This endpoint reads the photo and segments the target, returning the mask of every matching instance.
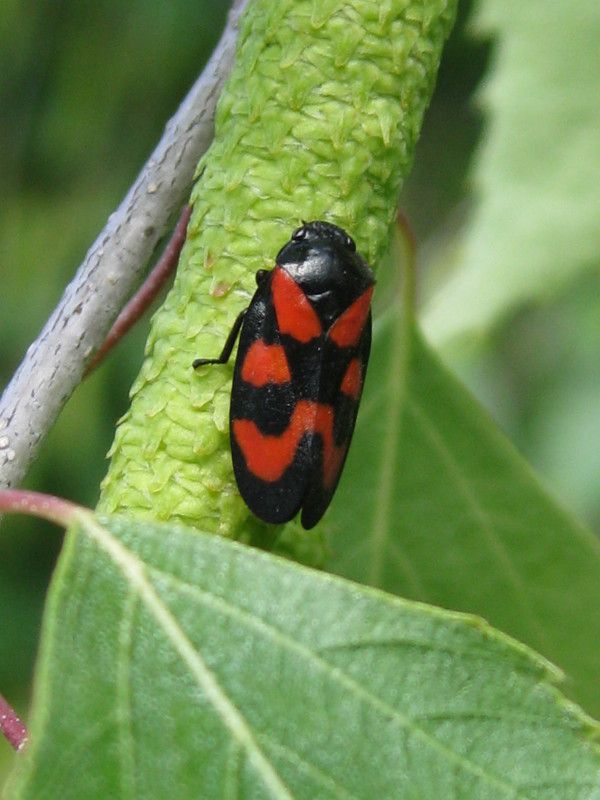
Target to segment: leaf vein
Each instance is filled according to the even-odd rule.
[[[138,598],[134,592],[130,591],[125,601],[125,605],[119,628],[118,641],[119,658],[117,664],[116,691],[118,722],[120,774],[122,797],[135,798],[135,771],[134,740],[131,723],[131,698],[129,678],[131,661],[132,631],[132,625]]]
[[[463,499],[471,516],[478,524],[492,552],[504,566],[508,580],[512,586],[523,616],[528,620],[532,630],[538,641],[538,649],[547,652],[550,648],[545,631],[533,612],[534,602],[514,563],[494,527],[492,519],[478,501],[472,490],[469,480],[462,472],[459,465],[443,440],[433,421],[411,398],[407,398],[407,411],[412,414],[415,423],[419,425],[432,447],[437,453]]]
[[[148,567],[148,572],[163,581],[177,587],[183,592],[195,596],[199,603],[217,610],[235,619],[242,624],[268,637],[284,649],[296,653],[311,663],[334,682],[340,685],[385,716],[390,720],[422,741],[433,750],[468,773],[489,783],[508,797],[525,799],[518,787],[513,786],[469,759],[449,748],[405,714],[364,688],[340,668],[331,664],[303,644],[292,639],[274,626],[217,596],[170,574],[153,567]]]
[[[300,757],[298,753],[272,737],[262,733],[258,736],[262,740],[268,742],[268,746],[296,765],[302,770],[323,786],[334,792],[336,796],[343,800],[361,800],[358,796],[351,792],[330,776],[326,774],[320,769],[313,764]]]
[[[136,591],[190,671],[219,715],[224,725],[247,753],[250,760],[272,797],[284,800],[293,800],[292,795],[260,748],[246,720],[221,687],[199,652],[193,645],[147,577],[145,565],[107,530],[88,513],[80,515],[83,529],[112,560]]]
[[[409,340],[406,334],[406,322],[399,317],[395,322],[391,346],[390,363],[400,367],[389,369],[389,384],[387,396],[394,399],[387,411],[387,433],[381,452],[381,465],[377,490],[374,505],[374,513],[370,538],[371,544],[371,561],[368,577],[368,583],[375,586],[381,586],[384,566],[384,557],[392,539],[390,529],[390,521],[395,517],[391,512],[394,496],[394,483],[397,445],[399,440],[402,424],[402,413],[406,398],[406,378],[409,355]],[[417,571],[405,552],[398,550],[396,554],[397,563],[410,585],[414,598],[426,598],[426,593]]]

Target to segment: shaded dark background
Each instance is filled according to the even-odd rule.
[[[0,7],[0,386],[5,385],[57,302],[92,241],[123,196],[219,39],[227,10],[222,0],[120,2],[107,0],[93,2],[6,0]],[[571,338],[600,342],[595,306],[588,305],[589,289],[584,278],[567,292],[560,306],[522,311],[495,334],[479,367],[465,367],[464,374],[520,448],[543,471],[554,489],[586,519],[597,524],[600,514],[596,488],[585,476],[591,464],[580,462],[577,474],[557,469],[551,453],[560,452],[560,437],[567,433],[553,422],[563,404],[575,402],[566,392],[576,391],[582,405],[600,376],[593,344],[572,356]],[[469,199],[469,166],[483,125],[472,98],[490,55],[489,44],[471,39],[465,29],[472,3],[462,2],[457,26],[446,50],[435,95],[418,148],[413,172],[400,200],[422,244],[454,227]],[[117,348],[102,367],[78,389],[45,443],[25,485],[94,506],[117,419],[126,410],[128,390],[140,364],[148,322],[146,318]],[[0,692],[26,712],[44,595],[61,542],[58,530],[37,521],[11,517],[0,528]],[[531,354],[551,329],[554,346],[533,360]],[[0,743],[0,777],[12,754],[3,739]]]

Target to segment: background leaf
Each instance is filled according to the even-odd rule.
[[[33,4],[27,0],[0,2],[0,168],[2,199],[0,215],[0,262],[3,280],[0,295],[0,378],[4,386],[57,301],[85,252],[127,189],[217,42],[229,4],[219,0],[154,0],[125,4],[117,0],[98,0],[92,5],[73,0]],[[26,486],[95,506],[99,482],[106,470],[105,456],[114,435],[114,423],[128,407],[128,390],[142,360],[149,319],[142,320],[103,365],[78,390],[58,420],[29,476]],[[460,0],[458,23],[447,48],[407,194],[403,204],[420,235],[432,231],[464,185],[464,170],[479,127],[468,99],[484,68],[485,47],[469,38],[463,28],[471,0]],[[31,679],[45,594],[60,542],[47,523],[23,517],[3,526],[0,537],[0,689],[27,719]],[[0,738],[0,786],[15,754]],[[444,131],[444,148],[439,147],[440,131]],[[306,545],[314,550],[314,533]]]
[[[218,41],[229,4],[220,0],[147,0],[125,4],[118,0],[100,0],[91,4],[70,0],[53,3],[32,3],[26,0],[0,2],[0,230],[0,383],[2,390],[49,315],[93,240],[122,198]],[[119,347],[113,356],[77,390],[54,427],[27,479],[26,485],[92,506],[97,502],[99,483],[106,470],[105,456],[112,440],[115,422],[128,406],[128,390],[142,360],[148,320],[143,320]],[[3,524],[0,535],[0,690],[26,718],[45,593],[61,542],[48,523],[24,517]],[[14,762],[14,751],[0,738],[0,797],[7,767]]]
[[[481,614],[495,626],[530,645],[562,667],[568,675],[568,691],[593,714],[600,714],[600,666],[597,644],[600,639],[600,542],[554,503],[537,482],[530,469],[490,419],[432,353],[416,332],[407,332],[391,313],[378,325],[357,432],[346,469],[328,521],[333,530],[331,568],[341,574],[404,596],[451,608]]]
[[[226,8],[221,2],[123,4],[102,0],[93,9],[73,1],[35,5],[18,0],[5,5],[0,16],[0,61],[4,70],[0,123],[6,144],[0,154],[4,183],[0,235],[3,270],[1,366],[6,380],[55,302],[78,261],[135,174],[217,38]],[[589,518],[600,522],[597,461],[599,301],[598,279],[588,272],[569,292],[567,309],[560,294],[554,307],[510,318],[501,338],[490,340],[483,367],[468,376],[473,387],[528,455]],[[443,240],[443,218],[469,192],[464,169],[480,126],[468,99],[484,68],[487,47],[468,39],[460,22],[447,48],[411,178],[402,201],[420,239]],[[437,594],[443,604],[468,600],[493,619],[526,629],[501,577],[484,571],[493,559],[481,546],[463,547],[461,534],[464,510],[451,488],[437,496],[426,490],[430,479],[436,492],[444,482],[418,470],[407,486],[416,494],[399,508],[409,521],[399,534],[397,551],[420,557],[427,593],[405,578],[406,592],[414,597]],[[28,483],[93,505],[115,418],[127,407],[127,389],[141,357],[145,332],[143,324],[68,405]],[[590,105],[579,109],[578,132],[589,135],[589,117],[597,107],[595,68],[576,86],[573,70],[597,60],[596,11],[587,0],[566,4],[487,3],[479,26],[496,34],[495,81],[509,64],[508,56],[529,47],[518,39],[528,33],[537,58],[557,59],[556,97],[545,123],[559,144],[573,128],[563,126],[559,115],[577,99],[587,80]],[[27,688],[44,590],[56,541],[49,542],[42,523],[22,519],[4,526],[0,540],[0,688],[27,714]],[[564,519],[571,556],[558,546],[557,581],[554,587],[550,563],[542,563],[543,588],[530,591],[553,598],[544,622],[555,625],[553,644],[557,660],[568,669],[569,689],[586,686],[588,708],[599,708],[595,677],[576,665],[582,655],[592,667],[597,647],[597,599],[592,585],[596,571],[595,545],[580,547],[577,525],[560,513],[533,481],[536,508],[545,524],[548,518],[540,507],[552,509],[553,531]],[[528,153],[534,164],[518,164],[525,177],[538,165],[537,183],[531,182],[525,204],[502,210],[519,216],[502,222],[511,234],[525,234],[518,221],[535,211],[539,225],[538,200],[550,188],[565,212],[558,227],[550,214],[540,247],[563,241],[560,268],[576,271],[570,259],[597,247],[597,224],[583,231],[586,242],[574,241],[573,228],[581,211],[587,221],[594,208],[554,185],[556,167],[533,146]],[[375,416],[353,446],[349,469],[357,470],[369,493],[374,489],[368,473],[384,419]],[[369,496],[356,503],[361,484],[355,484],[353,514],[334,546],[338,558],[371,533],[365,514],[373,505]],[[512,96],[493,106],[490,95],[488,132],[509,130],[512,148],[529,130],[509,126],[501,117],[514,118]],[[426,349],[422,354],[434,394],[446,403],[446,392],[465,394]],[[594,202],[599,151],[594,149],[586,163],[570,163]],[[509,545],[517,567],[531,581],[537,580],[536,556],[520,541]],[[520,274],[503,270],[490,288],[511,299],[510,282],[530,275],[529,263]],[[459,327],[479,298],[472,295],[446,310]],[[420,459],[400,451],[400,469],[428,468],[428,453]],[[522,540],[542,536],[539,546],[543,556],[545,529],[532,520],[523,529]],[[539,789],[539,797],[566,797],[563,788],[554,784]],[[494,432],[504,460],[514,464],[514,451]],[[590,32],[589,41],[572,38],[578,17]],[[535,273],[534,296],[556,284]],[[549,20],[562,14],[572,17],[550,37]],[[485,423],[482,469],[489,465],[489,426]],[[350,495],[335,497],[331,522]],[[489,177],[509,186],[508,176],[496,168]],[[379,412],[402,408],[390,395]],[[384,547],[380,553],[389,578],[391,555]],[[107,707],[99,697],[96,707],[100,726]],[[15,758],[7,743],[0,743],[0,757]],[[372,372],[372,382],[391,379],[390,373]],[[573,171],[564,168],[565,189],[572,185]],[[105,640],[103,624],[95,632],[96,646]],[[519,67],[525,76],[530,58],[529,48]],[[476,471],[476,442],[472,442],[471,471]],[[364,579],[367,565],[349,564]],[[572,622],[574,639],[572,653],[567,628]],[[428,525],[423,531],[412,527],[420,518]],[[108,645],[104,662],[110,666],[113,651]],[[520,757],[516,738],[510,762]],[[460,4],[461,17],[472,4],[466,0]],[[503,152],[506,168],[512,168],[510,153]],[[406,432],[401,413],[395,429]],[[71,780],[81,774],[77,757]],[[556,267],[556,256],[550,252],[547,264]],[[548,127],[555,118],[561,123],[558,131]],[[532,133],[539,130],[538,119],[531,119]],[[80,654],[70,641],[71,660]],[[521,90],[516,79],[505,90]],[[552,88],[544,75],[543,95]],[[63,597],[61,608],[76,609]],[[387,486],[394,501],[396,483]],[[488,144],[483,138],[482,163]],[[440,573],[431,574],[439,559]],[[568,786],[572,772],[563,773]]]
[[[600,756],[591,740],[592,726],[547,683],[555,676],[546,663],[477,620],[416,605],[303,568],[238,544],[186,530],[117,519],[96,522],[91,516],[68,540],[50,595],[36,696],[31,744],[13,798],[167,797],[308,798],[534,798],[569,800],[595,797],[600,790]]]
[[[485,331],[520,303],[545,297],[579,271],[599,266],[600,238],[600,148],[597,141],[600,128],[600,94],[597,83],[600,72],[600,5],[594,0],[575,0],[571,3],[549,3],[539,0],[526,3],[482,0],[476,19],[477,29],[496,38],[492,71],[481,92],[488,121],[473,174],[477,197],[473,218],[465,231],[464,249],[455,260],[457,267],[424,308],[424,331],[437,343],[460,334]]]

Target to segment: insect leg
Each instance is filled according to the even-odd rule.
[[[192,365],[194,369],[204,365],[215,364],[224,364],[228,362],[247,310],[247,308],[242,310],[237,317],[225,342],[222,352],[218,358],[209,359],[201,358],[195,359]]]

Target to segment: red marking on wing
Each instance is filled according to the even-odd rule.
[[[373,290],[373,286],[369,288],[341,314],[331,327],[328,333],[329,338],[341,347],[348,347],[357,345],[365,325],[369,312]]]
[[[239,419],[233,420],[233,434],[243,454],[249,470],[259,479],[269,482],[279,481],[285,471],[292,463],[300,440],[305,433],[313,430],[317,404],[310,401],[297,401],[288,426],[280,435],[263,434],[252,420]]]
[[[362,375],[362,369],[360,361],[358,358],[353,358],[350,362],[344,375],[340,388],[342,393],[356,400],[360,395],[363,380]]]
[[[326,489],[330,489],[336,482],[347,447],[347,442],[340,447],[334,444],[333,430],[334,418],[334,410],[332,406],[323,404],[315,404],[318,406],[315,424],[315,431],[321,435],[323,444],[323,479]]]
[[[257,388],[262,387],[270,383],[277,384],[283,384],[292,380],[284,348],[280,345],[269,345],[260,339],[251,344],[246,354],[243,364],[241,374],[242,380]]]
[[[252,420],[238,419],[233,421],[233,434],[241,450],[249,470],[255,477],[266,482],[276,482],[292,464],[302,436],[311,432],[320,433],[323,444],[323,479],[327,488],[335,482],[347,447],[346,443],[340,447],[335,445],[333,436],[334,408],[329,405],[306,400],[297,401],[287,429],[279,435],[263,434]]]
[[[291,335],[303,344],[322,334],[322,328],[318,316],[302,290],[283,268],[277,266],[273,272],[271,287],[273,301],[279,330],[283,333]]]

